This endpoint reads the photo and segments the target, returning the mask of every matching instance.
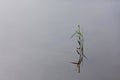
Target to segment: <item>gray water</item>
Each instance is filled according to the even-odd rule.
[[[1,0],[0,3],[0,80],[120,80],[120,35],[119,37],[120,31],[120,1],[118,0],[60,0],[9,0],[5,1]],[[69,39],[76,29],[78,24],[80,24],[85,39],[84,44],[85,42],[85,54],[89,60],[85,60],[81,68],[81,74],[77,73],[77,67],[69,62],[77,60],[77,56],[75,52],[75,49],[77,45],[75,38]]]

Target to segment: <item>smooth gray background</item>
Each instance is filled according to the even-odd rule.
[[[0,0],[0,80],[120,80],[120,31],[120,0]],[[69,38],[74,32],[77,28],[77,24],[81,24],[81,28],[85,38],[85,53],[89,60],[86,60],[81,68],[81,72],[79,75],[76,71],[77,67],[69,62],[77,60],[77,56],[75,52],[75,49],[77,45],[75,38],[71,39]]]

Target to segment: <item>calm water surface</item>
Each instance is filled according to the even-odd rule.
[[[82,1],[76,0],[37,0],[21,0],[19,1],[13,0],[5,1],[0,1],[0,59],[0,80],[120,80],[120,42],[120,22],[119,24],[120,18],[120,1],[116,0],[108,0],[110,1],[99,0],[95,1],[95,0],[88,1],[80,0]],[[77,24],[81,24],[82,31],[84,35],[85,39],[85,53],[88,59],[89,60],[85,60],[83,65],[81,68],[81,74],[77,73],[77,67],[69,62],[77,60],[77,56],[75,52],[75,49],[77,45],[75,38],[69,39],[76,29]]]

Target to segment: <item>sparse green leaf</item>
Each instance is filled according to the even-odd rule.
[[[85,56],[83,48],[84,48],[84,40],[83,35],[80,30],[80,25],[78,25],[78,30],[76,31],[75,32],[71,37],[71,38],[76,35],[77,35],[78,39],[77,37],[77,41],[79,45],[79,48],[78,46],[76,51],[79,56],[79,58],[78,62],[72,62],[73,64],[77,64],[78,70],[79,73],[80,71],[80,66],[82,62],[83,64],[83,58],[87,58],[86,59],[88,58]]]

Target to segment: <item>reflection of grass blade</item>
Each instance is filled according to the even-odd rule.
[[[78,67],[78,73],[80,73],[80,65],[76,66]]]
[[[77,34],[76,31],[71,37],[71,38]]]
[[[79,44],[79,48],[78,46],[76,51],[79,56],[79,58],[78,62],[72,62],[73,64],[77,64],[78,70],[79,73],[80,71],[80,66],[82,62],[83,64],[83,59],[86,58],[87,60],[87,58],[84,54],[83,48],[84,46],[84,39],[83,35],[80,31],[80,25],[78,25],[78,30],[76,31],[75,32],[71,37],[71,38],[76,35],[77,35],[78,38],[77,43]]]
[[[79,51],[77,49],[76,52],[80,55]]]
[[[87,60],[87,58],[83,53],[83,58],[84,56]]]
[[[86,58],[87,60],[87,58],[84,54],[83,48],[82,46],[81,51],[82,56]]]
[[[73,62],[70,63],[74,64],[78,64],[79,63]]]
[[[81,52],[82,56],[86,58],[87,60],[87,57],[85,55],[83,49]]]
[[[78,40],[79,47],[81,45],[80,41]]]

